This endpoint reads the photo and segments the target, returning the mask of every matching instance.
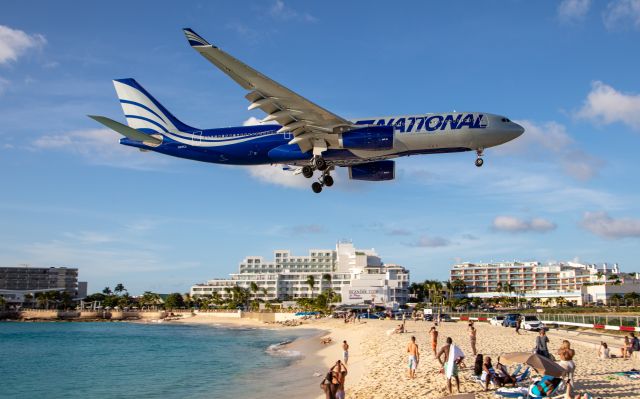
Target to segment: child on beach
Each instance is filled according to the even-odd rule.
[[[557,363],[561,366],[567,371],[567,375],[569,379],[574,380],[575,364],[573,359],[575,355],[575,351],[570,346],[570,342],[567,340],[563,340],[561,345],[557,353],[560,359],[561,360]]]

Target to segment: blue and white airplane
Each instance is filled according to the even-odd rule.
[[[260,125],[209,129],[195,128],[180,121],[133,79],[113,80],[128,126],[103,116],[89,116],[97,121],[123,135],[121,144],[182,158],[206,162],[233,165],[281,164],[307,178],[312,178],[316,169],[320,176],[312,185],[313,192],[320,193],[324,186],[333,186],[333,179],[330,174],[336,167],[348,167],[350,179],[374,181],[392,180],[395,175],[395,162],[389,159],[410,155],[473,151],[477,153],[476,166],[482,166],[484,149],[505,143],[518,137],[524,132],[523,127],[503,116],[477,112],[460,112],[365,118],[350,120],[341,117],[315,104],[255,70],[205,40],[188,27],[184,32],[190,45],[205,58],[249,92],[245,97],[250,103],[248,110],[259,108],[267,114]]]

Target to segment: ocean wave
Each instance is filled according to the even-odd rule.
[[[301,356],[301,352],[293,350],[290,350],[286,348],[292,341],[288,340],[289,341],[284,341],[279,343],[273,344],[267,347],[266,352],[270,355],[276,357],[287,357],[292,358]]]

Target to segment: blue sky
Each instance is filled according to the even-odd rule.
[[[110,2],[80,4],[69,2],[9,2],[0,7],[0,265],[77,266],[91,292],[122,281],[132,293],[186,291],[191,284],[233,272],[244,255],[271,256],[272,249],[287,248],[304,255],[309,248],[332,248],[338,239],[351,239],[360,248],[375,248],[386,262],[399,263],[411,269],[413,279],[447,279],[450,266],[456,261],[525,260],[580,260],[588,262],[619,262],[623,271],[640,271],[640,178],[638,174],[640,138],[640,0],[568,1],[403,2],[402,8],[385,2],[307,2],[279,1],[194,2],[192,7],[172,2]],[[116,137],[85,116],[91,113],[124,120],[110,79],[134,77],[184,122],[201,127],[235,126],[262,114],[248,110],[243,90],[189,47],[181,31],[186,26],[250,65],[333,112],[347,118],[461,110],[501,113],[526,126],[527,133],[513,143],[486,151],[484,167],[474,167],[474,153],[409,157],[397,160],[397,180],[377,183],[350,182],[342,171],[333,187],[315,196],[302,176],[291,177],[272,167],[227,167],[175,159],[118,145]]]

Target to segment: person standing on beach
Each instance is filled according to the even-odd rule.
[[[336,377],[338,383],[338,387],[336,392],[335,399],[345,399],[345,383],[347,372],[346,367],[339,359],[333,367],[332,371]]]
[[[432,326],[429,332],[429,333],[431,340],[431,346],[433,351],[434,357],[437,355],[437,344],[438,336],[439,332],[437,330],[435,326]]]
[[[447,385],[450,395],[452,392],[452,386],[451,379],[455,377],[458,394],[460,391],[460,385],[458,373],[458,367],[460,363],[464,359],[464,355],[457,358],[449,359],[451,350],[451,346],[453,345],[451,337],[446,337],[446,344],[440,350],[437,355],[437,359],[440,363],[443,368],[442,368],[441,372],[443,372],[447,378]],[[451,376],[447,376],[447,370],[449,361],[453,362]],[[441,359],[444,354],[444,360]]]
[[[474,356],[476,356],[477,352],[476,345],[476,335],[477,331],[474,325],[473,321],[470,321],[468,327],[470,342],[472,350]]]
[[[548,345],[549,340],[544,329],[541,329],[537,338],[536,336],[536,341],[535,352],[539,355],[547,358],[550,359],[550,355],[549,353],[547,343]]]
[[[407,348],[408,356],[408,361],[409,371],[408,375],[411,379],[415,378],[415,374],[419,361],[419,355],[420,357],[418,345],[416,344],[416,340],[415,336],[412,336]]]
[[[517,317],[515,324],[515,330],[518,335],[520,335],[520,331],[522,320],[521,316]]]
[[[343,343],[342,348],[343,346],[343,361],[345,365],[348,363],[349,353],[348,354],[349,348],[349,346],[346,340],[344,340]]]
[[[323,380],[320,385],[321,388],[325,394],[325,399],[336,399],[336,394],[339,388],[339,383],[337,379],[337,375],[333,371],[329,371]]]

